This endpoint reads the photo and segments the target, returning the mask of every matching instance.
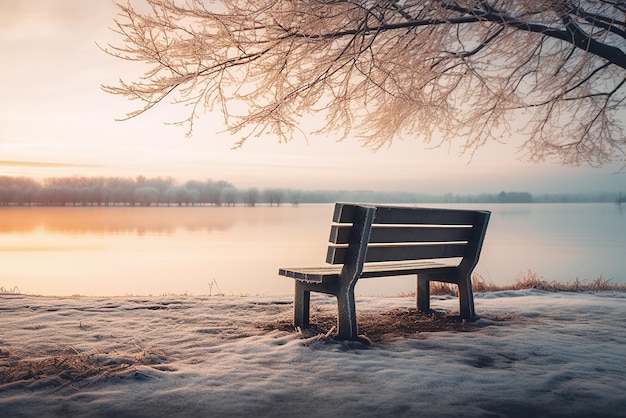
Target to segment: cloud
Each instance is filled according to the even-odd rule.
[[[102,165],[84,164],[60,163],[51,162],[31,161],[22,161],[4,160],[0,160],[0,167],[18,167],[41,168],[46,168],[73,167],[94,168],[103,167]]]

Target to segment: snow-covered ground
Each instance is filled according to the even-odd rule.
[[[422,332],[375,342],[369,346],[312,337],[269,325],[289,322],[292,308],[290,297],[217,297],[181,296],[143,297],[41,297],[10,294],[0,295],[0,416],[9,417],[79,416],[84,417],[307,416],[398,416],[465,417],[626,416],[626,293],[551,293],[527,290],[476,295],[476,308],[481,318],[477,323],[438,332]],[[413,298],[357,298],[357,308],[362,315],[414,306]],[[318,315],[335,310],[334,300],[323,296],[313,298],[313,311]],[[433,307],[444,312],[456,309],[457,298],[433,298]]]

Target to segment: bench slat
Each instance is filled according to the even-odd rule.
[[[373,262],[418,260],[463,257],[467,246],[466,242],[457,243],[426,245],[401,245],[379,246],[368,246],[366,257],[364,261],[367,263]],[[327,263],[332,264],[344,264],[347,250],[347,247],[339,247],[329,246],[327,256]]]
[[[374,225],[372,229],[369,241],[371,243],[390,243],[437,242],[468,241],[472,231],[470,227],[465,226],[459,227],[439,227],[431,226],[427,227],[399,226],[391,226]],[[349,244],[351,225],[332,225],[329,241],[334,244]]]
[[[403,207],[380,207],[377,211],[374,223],[383,224],[389,223],[396,224],[421,224],[444,225],[474,225],[475,211],[448,209],[419,208]]]
[[[369,264],[365,266],[361,278],[369,278],[406,275],[418,274],[433,270],[440,270],[444,271],[447,269],[454,270],[457,266],[444,263],[429,261],[423,261],[419,262],[399,263],[385,263]]]
[[[469,210],[447,209],[412,207],[401,207],[379,206],[377,209],[374,224],[419,224],[442,225],[473,225],[475,217],[476,211]],[[333,222],[338,223],[352,223],[355,205],[349,204],[337,204],[333,216]]]

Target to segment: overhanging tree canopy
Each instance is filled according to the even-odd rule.
[[[322,112],[328,120],[320,131],[359,135],[368,146],[379,147],[389,143],[397,136],[421,137],[426,142],[461,138],[464,150],[470,152],[490,140],[501,140],[514,133],[522,138],[519,148],[531,161],[554,157],[567,164],[601,165],[616,159],[625,160],[626,38],[626,1],[618,0],[559,1],[555,0],[424,1],[420,0],[144,0],[148,8],[120,5],[120,18],[113,29],[122,36],[123,45],[104,48],[108,53],[124,59],[148,63],[152,67],[138,80],[103,87],[106,91],[142,101],[144,105],[127,117],[138,116],[167,98],[190,107],[186,123],[190,134],[201,110],[221,111],[231,132],[241,134],[244,141],[251,136],[272,133],[287,142],[292,136],[301,116],[309,112]]]

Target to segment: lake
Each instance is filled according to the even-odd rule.
[[[147,295],[180,294],[289,295],[293,290],[293,280],[277,275],[277,268],[287,266],[318,265],[324,262],[333,204],[270,207],[61,207],[57,208],[17,207],[0,209],[0,286],[3,290],[45,295]],[[577,278],[589,282],[600,276],[616,283],[626,283],[626,205],[604,204],[529,204],[421,205],[432,207],[448,207],[492,210],[492,215],[480,261],[475,271],[488,281],[498,284],[511,283],[531,270],[545,280],[571,281]],[[361,280],[357,286],[356,293],[366,295],[391,295],[415,290],[415,277]]]

